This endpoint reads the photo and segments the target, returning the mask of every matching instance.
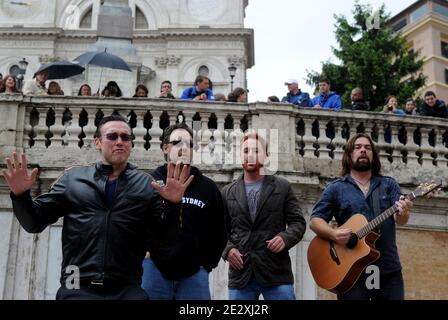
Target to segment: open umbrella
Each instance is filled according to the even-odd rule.
[[[81,55],[74,59],[74,61],[78,61],[80,64],[89,65],[94,65],[107,68],[124,70],[127,71],[132,72],[132,71],[126,62],[121,58],[106,51],[102,52],[87,52]]]
[[[41,65],[40,67],[36,72],[34,76],[38,73],[42,71],[48,71],[48,79],[64,79],[80,74],[84,72],[85,68],[77,64],[67,61],[57,61],[50,63]]]
[[[87,52],[81,55],[74,59],[74,61],[78,61],[80,64],[89,65],[93,65],[102,67],[106,68],[123,70],[127,71],[132,72],[132,71],[126,62],[120,57],[107,52],[107,48],[103,51],[93,52]],[[98,92],[99,93],[101,87],[101,83],[102,73],[103,69],[101,69],[100,79],[99,83]]]

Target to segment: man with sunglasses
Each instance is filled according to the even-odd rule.
[[[23,153],[20,165],[18,153],[14,152],[12,162],[10,158],[6,158],[7,170],[3,170],[3,175],[10,189],[14,213],[24,229],[31,233],[40,233],[49,225],[56,222],[63,216],[61,286],[57,294],[56,299],[147,299],[146,293],[141,289],[142,263],[147,247],[148,240],[153,229],[161,230],[171,215],[179,216],[181,198],[192,179],[186,169],[180,171],[180,166],[169,165],[165,186],[161,187],[149,177],[128,162],[132,147],[131,127],[122,116],[113,115],[102,119],[95,134],[95,146],[101,156],[99,161],[93,165],[68,168],[52,186],[50,192],[39,196],[33,202],[30,193],[39,171],[35,169],[28,175],[26,158]],[[79,277],[73,277],[73,270],[79,271]]]
[[[214,182],[200,172],[198,168],[191,165],[193,154],[193,131],[186,125],[180,122],[165,129],[163,137],[163,152],[166,161],[181,164],[189,173],[193,175],[194,179],[187,189],[182,200],[182,212],[177,217],[171,216],[168,229],[155,233],[150,243],[150,252],[144,262],[143,287],[151,299],[158,300],[210,300],[209,279],[209,274],[217,265],[226,242],[226,236],[222,200],[220,191]],[[153,176],[163,183],[168,173],[167,164],[156,169]]]

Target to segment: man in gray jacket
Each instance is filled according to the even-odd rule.
[[[288,250],[297,244],[302,238],[305,232],[306,224],[296,198],[288,181],[279,177],[266,175],[263,165],[268,155],[267,142],[256,133],[244,134],[241,145],[241,157],[244,173],[238,180],[224,187],[222,191],[223,195],[227,227],[229,241],[222,257],[229,262],[229,300],[257,300],[262,293],[264,300],[295,300],[294,281]]]

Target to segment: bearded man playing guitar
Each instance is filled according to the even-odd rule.
[[[369,275],[364,271],[365,265],[359,270],[358,275],[352,278],[352,284],[343,286],[329,285],[326,289],[337,293],[340,300],[404,300],[404,287],[401,267],[396,244],[396,224],[403,225],[407,223],[409,218],[409,211],[413,204],[409,199],[401,195],[400,188],[395,179],[380,175],[381,165],[379,155],[370,136],[362,132],[352,137],[346,145],[342,161],[342,168],[341,177],[331,183],[324,191],[320,199],[314,206],[311,217],[310,228],[329,245],[331,256],[328,260],[329,267],[324,266],[325,261],[319,261],[308,252],[308,259],[312,268],[312,263],[323,271],[334,265],[336,270],[333,274],[337,273],[337,266],[342,266],[348,258],[345,254],[355,253],[362,243],[369,242],[369,234],[364,240],[359,237],[360,232],[348,227],[333,228],[328,224],[334,218],[340,227],[356,213],[367,222],[372,220],[382,212],[393,206],[394,212],[378,226],[376,232],[380,234],[379,238],[371,241],[375,246],[372,251],[376,255],[372,260],[380,270],[379,288],[372,289],[365,284]],[[328,279],[323,279],[324,284]]]

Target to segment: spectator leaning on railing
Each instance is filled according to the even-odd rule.
[[[386,100],[386,104],[383,108],[383,112],[398,115],[406,115],[406,114],[403,110],[398,108],[398,101],[396,97],[391,95]]]
[[[448,111],[447,106],[446,106],[444,101],[436,99],[436,94],[432,91],[427,91],[425,94],[424,99],[425,97],[425,103],[423,103],[420,107],[420,115],[425,116],[437,117],[442,118],[448,118]]]
[[[334,92],[330,92],[331,86],[330,80],[327,78],[321,78],[319,81],[319,88],[320,94],[312,99],[310,106],[317,109],[323,108],[324,109],[331,109],[339,111],[342,109],[342,104],[341,97]]]
[[[281,102],[285,103],[289,103],[300,106],[304,107],[308,107],[310,103],[310,97],[308,93],[304,92],[301,91],[298,86],[298,80],[294,79],[288,79],[285,83],[288,87],[289,92],[288,92],[286,96],[283,97]]]
[[[48,95],[47,90],[45,86],[45,83],[48,79],[49,74],[48,71],[43,70],[45,71],[40,71],[35,74],[32,80],[26,81],[23,88],[23,94],[26,95],[44,96]]]
[[[416,105],[415,101],[411,98],[409,98],[406,102],[405,108],[404,112],[405,110],[406,115],[418,115],[417,108],[416,110]]]
[[[354,110],[358,110],[365,111],[369,110],[369,104],[365,101],[363,96],[363,92],[361,88],[354,88],[351,93],[351,104],[347,106],[347,109]]]
[[[210,85],[210,81],[207,77],[199,75],[198,75],[193,86],[185,89],[181,97],[182,100],[190,100],[203,101],[212,100],[212,101],[215,99],[213,93],[211,89],[209,89]]]
[[[3,78],[3,82],[0,83],[0,94],[5,95],[12,94],[16,94],[20,93],[17,89],[17,83],[16,78],[12,75],[7,75]]]

